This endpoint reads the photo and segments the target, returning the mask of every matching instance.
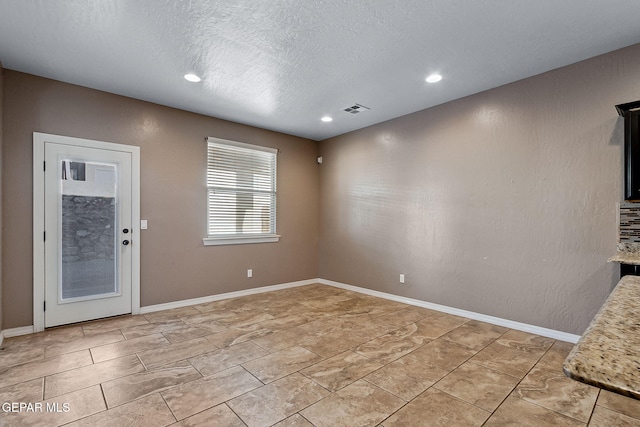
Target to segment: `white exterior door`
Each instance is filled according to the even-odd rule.
[[[135,165],[138,161],[137,147],[40,134],[34,134],[34,148],[37,137],[44,159],[43,168],[43,258],[42,273],[44,296],[43,310],[44,328],[128,313],[135,313],[140,307],[134,303],[134,282],[137,282],[139,251],[139,215],[136,206],[137,185]],[[35,220],[38,206],[34,206],[34,236],[36,235]],[[38,329],[34,315],[34,326]],[[34,299],[34,309],[38,305]]]

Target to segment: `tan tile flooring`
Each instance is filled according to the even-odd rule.
[[[561,365],[572,345],[562,342],[464,318],[363,295],[324,285],[310,285],[137,316],[127,316],[48,330],[43,333],[6,339],[0,352],[0,402],[30,402],[35,412],[0,412],[0,425],[145,426],[387,426],[547,426],[607,426],[640,425],[640,402],[570,380],[562,374]]]

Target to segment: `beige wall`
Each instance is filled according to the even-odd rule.
[[[640,99],[640,44],[631,47],[322,142],[319,149],[324,161],[321,167],[321,219],[319,276],[332,280],[576,334],[582,333],[618,279],[618,265],[605,262],[616,249],[616,203],[622,199],[623,124],[613,105]],[[406,274],[406,285],[399,284],[400,273]],[[446,80],[442,84],[457,84]]]
[[[141,305],[144,306],[317,277],[318,193],[317,142],[272,132],[8,70],[4,72],[4,168],[2,179],[5,184],[3,197],[4,233],[2,240],[4,251],[4,328],[32,325],[32,135],[34,131],[141,146],[141,218],[149,220],[149,229],[141,232]],[[279,243],[214,247],[204,247],[202,241],[205,233],[206,195],[205,179],[207,135],[278,148],[278,232],[282,237]],[[253,268],[253,278],[246,279],[247,268]]]
[[[142,218],[149,219],[149,230],[142,232],[142,306],[273,284],[319,277],[572,333],[581,334],[618,279],[618,265],[605,263],[616,246],[616,203],[622,199],[622,121],[615,112],[614,104],[640,99],[640,49],[637,45],[554,71],[322,142],[319,147],[324,163],[316,166],[317,143],[93,90],[5,70],[0,117],[4,117],[2,163],[3,267],[1,277],[4,329],[32,324],[32,246],[31,242],[32,132],[36,131],[138,145],[142,154]],[[204,201],[205,135],[280,148],[278,230],[283,236],[279,244],[203,247],[205,200]],[[399,285],[398,274],[405,273],[407,284]],[[254,269],[254,278],[246,279],[246,268]]]

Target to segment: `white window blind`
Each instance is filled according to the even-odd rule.
[[[207,174],[207,237],[204,244],[225,244],[266,242],[277,241],[276,228],[276,180],[277,150],[270,148],[229,141],[211,137],[207,139],[208,145]]]

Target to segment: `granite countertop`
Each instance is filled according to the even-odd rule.
[[[617,246],[617,250],[616,254],[608,259],[608,262],[617,262],[625,264],[640,265],[640,245],[636,243],[619,243]]]
[[[623,264],[640,265],[640,254],[637,253],[619,252],[613,256],[608,259],[608,262],[618,262]]]
[[[619,282],[566,359],[563,365],[563,372],[570,378],[640,400],[640,276],[624,276]]]

